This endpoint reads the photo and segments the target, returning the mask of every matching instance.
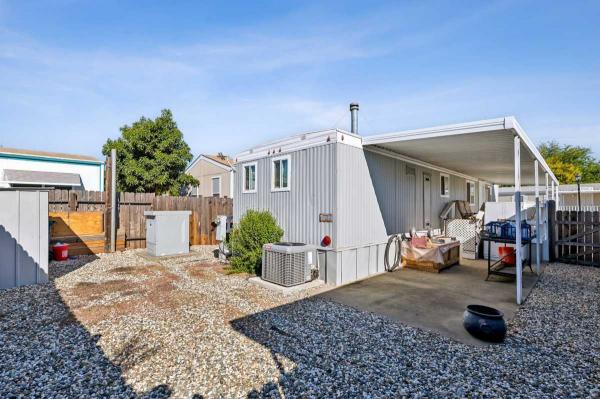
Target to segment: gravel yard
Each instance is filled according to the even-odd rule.
[[[551,264],[509,327],[509,336],[504,345],[472,347],[371,314],[303,294],[285,297],[248,283],[247,276],[224,274],[223,266],[212,257],[211,248],[198,247],[192,256],[156,261],[144,259],[135,251],[79,258],[51,266],[52,283],[0,291],[0,397],[22,396],[67,397],[87,396],[150,397],[370,397],[599,397],[600,375],[600,269]]]

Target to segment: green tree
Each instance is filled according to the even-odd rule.
[[[229,238],[228,245],[232,253],[231,262],[231,269],[236,272],[243,272],[259,274],[261,270],[262,258],[262,248],[264,244],[270,243],[279,242],[283,236],[284,231],[279,227],[276,220],[269,211],[262,211],[248,210],[241,218],[238,225],[234,228]]]
[[[592,149],[581,146],[561,145],[554,141],[550,141],[539,146],[540,152],[560,182],[564,184],[571,184],[576,182],[576,175],[581,174],[583,183],[587,183],[600,182],[600,162],[592,156]]]
[[[111,149],[115,148],[117,152],[117,166],[118,190],[128,192],[153,192],[159,194],[179,195],[182,188],[191,185],[197,185],[198,181],[190,175],[185,173],[185,168],[192,158],[189,146],[184,141],[182,132],[178,128],[170,110],[164,109],[159,117],[154,120],[142,117],[130,126],[126,125],[120,128],[121,137],[115,140],[108,139],[101,150],[104,155],[109,155]]]

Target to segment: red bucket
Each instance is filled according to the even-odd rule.
[[[500,258],[502,258],[502,262],[508,265],[515,265],[516,261],[515,256],[515,250],[513,247],[505,246],[507,247],[502,246],[497,248],[499,249],[498,250]]]
[[[68,244],[63,244],[57,243],[59,244],[55,244],[52,248],[53,252],[53,256],[56,261],[63,261],[68,259]]]

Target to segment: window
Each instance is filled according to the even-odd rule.
[[[449,175],[445,174],[440,174],[440,193],[441,197],[449,197],[450,193],[450,180]]]
[[[289,156],[284,157],[274,158],[272,161],[272,191],[285,191],[289,190],[290,180],[289,178],[290,174],[290,160]]]
[[[256,193],[256,178],[257,162],[248,164],[244,165],[243,170],[243,193]]]
[[[215,197],[219,197],[221,192],[221,177],[212,177],[212,196]]]
[[[470,205],[475,205],[476,198],[475,193],[476,188],[475,182],[469,181],[467,181],[467,201],[468,199]]]

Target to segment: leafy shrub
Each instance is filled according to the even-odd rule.
[[[277,242],[281,240],[284,232],[278,225],[275,219],[269,211],[262,211],[248,210],[241,219],[230,235],[228,245],[232,253],[231,262],[231,267],[232,271],[259,274],[261,270],[262,256],[262,248],[264,244]]]

